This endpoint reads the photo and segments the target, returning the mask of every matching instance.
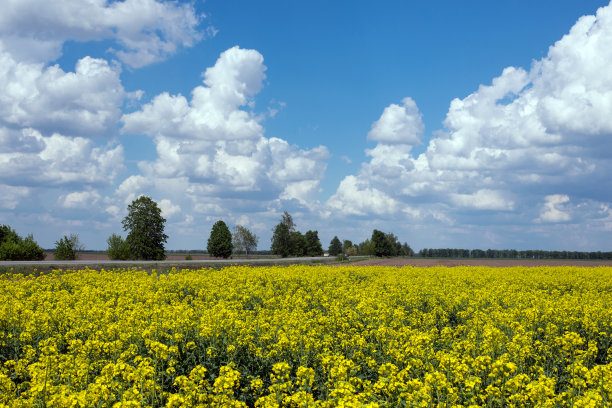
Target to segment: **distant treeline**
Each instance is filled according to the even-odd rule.
[[[421,257],[438,258],[499,258],[522,259],[572,259],[595,260],[612,260],[612,251],[608,252],[599,251],[595,252],[567,251],[529,250],[489,249],[485,250],[477,249],[470,250],[466,249],[456,249],[448,248],[436,249],[426,248],[420,250],[417,255]]]

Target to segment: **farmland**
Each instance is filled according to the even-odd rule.
[[[55,271],[41,276],[5,274],[0,277],[0,406],[119,407],[266,406],[375,406],[384,407],[407,406],[545,406],[608,407],[612,397],[612,367],[608,350],[612,342],[612,267],[549,266],[494,268],[479,266],[433,267],[331,266],[302,266],[258,267],[235,266],[221,269],[175,270],[168,273],[150,273],[137,269]]]

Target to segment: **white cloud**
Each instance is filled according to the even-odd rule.
[[[16,209],[21,199],[27,197],[30,191],[27,187],[17,187],[4,184],[0,184],[0,209],[12,210]]]
[[[368,187],[367,181],[361,180],[354,176],[347,176],[342,181],[336,193],[328,200],[327,204],[329,208],[333,209],[336,214],[341,215],[360,215],[364,216],[370,214],[381,216],[396,212],[399,206],[398,201],[383,192],[374,188]]]
[[[568,203],[570,200],[567,195],[559,194],[549,195],[545,197],[545,202],[542,209],[539,218],[535,220],[538,222],[547,222],[554,223],[570,221],[571,217],[564,209],[563,204]]]
[[[77,208],[86,209],[96,205],[101,199],[100,194],[96,191],[83,191],[81,192],[74,192],[64,195],[60,196],[59,201],[59,206],[66,208]]]
[[[109,185],[124,167],[123,146],[95,147],[92,141],[81,137],[72,138],[56,134],[46,137],[31,129],[27,129],[20,133],[24,139],[31,140],[37,148],[33,150],[5,152],[0,153],[0,181],[10,184],[57,186],[74,184],[89,185]]]
[[[171,200],[167,199],[163,199],[159,202],[159,206],[162,212],[162,216],[166,218],[167,219],[174,217],[173,216],[181,213],[181,207],[178,205],[173,204]]]
[[[550,48],[547,57],[534,62],[530,70],[508,66],[490,85],[483,85],[465,98],[452,100],[444,124],[446,128],[430,140],[424,153],[415,158],[411,152],[412,146],[419,142],[422,131],[419,109],[411,98],[404,99],[404,107],[393,104],[385,108],[380,118],[373,123],[368,139],[379,142],[374,148],[366,150],[370,161],[363,163],[358,175],[346,177],[326,204],[329,210],[346,215],[345,207],[351,213],[374,216],[380,214],[380,206],[358,205],[360,199],[367,203],[363,196],[384,196],[386,200],[395,200],[398,209],[408,207],[421,214],[435,214],[442,224],[450,225],[454,222],[473,225],[486,223],[489,229],[508,224],[529,226],[535,218],[542,223],[567,222],[580,219],[585,225],[596,225],[599,218],[584,202],[611,203],[610,190],[602,187],[608,185],[612,167],[612,123],[609,116],[612,108],[612,46],[612,5],[597,10],[597,16],[587,16],[580,19],[568,34]],[[566,207],[569,195],[576,204],[569,213]],[[487,217],[478,217],[478,212],[487,210]],[[406,213],[399,212],[396,220],[402,220]]]
[[[104,60],[87,57],[80,59],[77,63],[74,72],[64,72],[58,65],[45,67],[41,64],[20,62],[0,48],[0,83],[3,87],[3,91],[0,95],[0,124],[14,128],[32,127],[47,135],[55,132],[71,136],[100,136],[114,133],[112,131],[121,115],[120,107],[126,95],[119,78],[119,68],[111,66]]]
[[[385,108],[380,118],[372,124],[372,128],[368,134],[368,139],[389,144],[398,143],[412,145],[416,145],[420,143],[420,139],[424,129],[423,120],[415,101],[408,97],[402,100],[402,105],[392,104]]]
[[[483,189],[471,194],[451,194],[451,200],[455,205],[480,210],[490,210],[509,211],[514,209],[514,202],[508,199],[503,191]]]
[[[191,101],[181,95],[160,94],[156,96],[140,110],[124,115],[122,132],[148,135],[155,141],[158,157],[154,162],[141,162],[142,179],[154,180],[155,188],[163,194],[171,186],[159,184],[163,179],[182,180],[196,211],[217,213],[217,207],[207,207],[198,201],[214,198],[245,198],[256,196],[268,203],[278,200],[296,200],[304,206],[312,205],[325,171],[325,161],[329,156],[327,149],[321,146],[310,150],[301,150],[278,138],[265,138],[261,122],[266,116],[256,115],[250,110],[254,103],[254,97],[262,88],[266,69],[260,52],[233,47],[220,55],[214,66],[206,69],[203,75],[205,84],[193,89]]]
[[[33,62],[49,62],[60,56],[63,43],[67,41],[98,41],[108,39],[114,41],[117,48],[114,52],[121,61],[135,68],[160,61],[173,54],[181,47],[190,47],[203,37],[197,29],[202,16],[197,16],[191,4],[175,2],[163,2],[155,0],[130,0],[111,2],[104,0],[96,0],[84,2],[80,0],[64,0],[57,2],[51,2],[40,0],[5,0],[2,5],[2,12],[0,16],[0,34],[1,40],[7,50],[21,60]]]

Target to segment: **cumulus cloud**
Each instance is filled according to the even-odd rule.
[[[559,194],[555,194],[553,195],[549,195],[545,197],[545,202],[539,217],[536,221],[541,222],[547,222],[551,223],[564,222],[569,221],[571,217],[564,209],[563,205],[571,200],[567,195]]]
[[[0,95],[0,123],[10,128],[34,128],[44,134],[59,133],[70,136],[100,136],[111,134],[121,115],[120,107],[126,95],[119,77],[120,71],[105,60],[86,57],[78,61],[73,72],[65,72],[57,65],[46,67],[42,64],[21,62],[0,48],[0,82],[3,86],[3,91]]]
[[[203,84],[193,89],[190,100],[181,95],[160,94],[144,105],[140,110],[124,115],[122,132],[126,134],[144,134],[153,138],[158,155],[157,161],[139,163],[144,177],[155,181],[157,188],[166,189],[159,184],[165,179],[181,179],[194,201],[206,197],[244,197],[255,194],[264,194],[268,201],[280,199],[290,200],[295,199],[303,205],[309,205],[319,190],[319,184],[325,172],[325,161],[329,155],[327,149],[321,146],[310,150],[302,150],[279,138],[265,138],[262,123],[263,118],[250,110],[256,94],[262,89],[266,68],[261,54],[256,51],[234,47],[221,53],[215,65],[206,69],[203,75]],[[202,212],[202,205],[197,203],[198,212]]]
[[[163,199],[159,202],[159,206],[162,212],[162,216],[166,218],[166,219],[171,218],[175,215],[180,214],[181,210],[180,206],[172,203],[172,201],[168,199]]]
[[[64,195],[60,196],[59,201],[60,206],[64,208],[78,208],[83,209],[90,208],[94,205],[98,204],[101,199],[100,194],[96,191],[82,191],[80,192],[74,192]]]
[[[89,41],[112,40],[116,45],[116,49],[112,50],[119,59],[128,65],[137,68],[162,60],[173,54],[181,47],[190,47],[202,38],[202,34],[197,29],[203,16],[197,16],[191,3],[163,2],[156,0],[128,0],[112,2],[97,0],[85,2],[78,0],[64,0],[60,2],[51,2],[39,0],[8,0],[3,2],[3,10],[0,16],[0,36],[5,48],[20,60],[32,62],[49,62],[60,56],[63,43],[67,41]]]
[[[367,181],[354,176],[347,176],[342,181],[336,193],[327,202],[328,207],[334,210],[334,213],[341,215],[358,215],[363,216],[373,214],[380,216],[392,214],[398,210],[398,202],[390,196],[379,190],[369,187]]]
[[[36,149],[5,151],[0,153],[0,182],[25,186],[32,185],[61,186],[81,184],[102,186],[110,184],[124,167],[123,146],[95,147],[91,140],[79,137],[71,138],[56,133],[46,138],[33,129],[26,129],[21,132],[24,139],[31,140]],[[11,146],[16,144],[8,142]]]
[[[367,138],[377,142],[375,148],[365,150],[370,159],[362,165],[358,175],[346,177],[326,204],[331,211],[342,215],[342,209],[349,208],[348,213],[378,215],[386,202],[402,211],[397,214],[420,213],[438,214],[437,218],[447,224],[460,215],[462,222],[479,224],[480,220],[466,217],[465,210],[488,211],[487,222],[530,224],[535,218],[540,223],[569,222],[582,211],[581,220],[587,224],[599,218],[583,203],[592,202],[604,205],[612,200],[609,189],[601,189],[608,184],[612,168],[612,123],[609,118],[612,110],[612,48],[612,5],[599,9],[596,16],[581,17],[568,34],[550,48],[546,57],[533,63],[530,69],[508,67],[488,85],[482,85],[473,93],[462,99],[452,100],[444,125],[445,129],[430,140],[424,152],[416,157],[411,153],[412,146],[419,142],[423,131],[421,116],[415,102],[409,98],[385,108],[380,118],[373,123]],[[571,214],[565,209],[569,195],[575,203]],[[369,205],[370,199],[381,204]]]
[[[368,135],[368,139],[388,144],[401,143],[399,144],[415,145],[420,143],[420,139],[424,130],[424,125],[422,121],[422,116],[414,100],[408,97],[403,99],[401,105],[392,104],[385,108],[381,116],[373,125]]]
[[[17,186],[12,186],[4,184],[0,184],[0,209],[10,210],[14,210],[17,206],[21,199],[27,197],[30,192],[28,188],[24,187]]]

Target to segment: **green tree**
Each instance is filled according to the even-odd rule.
[[[213,225],[207,245],[207,250],[209,254],[215,257],[229,258],[231,256],[233,247],[232,242],[232,234],[224,221],[220,220]]]
[[[75,244],[71,238],[72,237],[64,236],[59,240],[55,242],[54,257],[55,260],[76,260],[77,254],[74,248]]]
[[[131,256],[137,259],[154,260],[162,260],[166,258],[164,245],[167,241],[168,236],[164,232],[164,224],[166,220],[161,216],[161,211],[156,202],[149,197],[145,196],[141,196],[128,205],[128,214],[122,221],[123,227],[125,231],[129,231],[126,240],[131,252]]]
[[[126,260],[130,258],[130,250],[129,246],[125,240],[121,236],[117,234],[112,234],[107,240],[108,247],[106,252],[109,259],[116,260]]]
[[[290,254],[291,250],[291,245],[290,241],[291,235],[288,225],[282,222],[278,223],[273,231],[273,235],[271,239],[271,250],[272,254],[279,255],[282,257],[286,257]]]
[[[374,254],[375,256],[380,257],[387,256],[391,256],[393,250],[391,242],[389,240],[388,236],[384,233],[378,230],[374,229],[372,234],[371,241],[373,246]]]
[[[345,253],[347,253],[349,248],[352,247],[353,247],[353,243],[349,240],[344,240],[342,246],[342,251]]]
[[[44,250],[35,242],[31,234],[24,239],[17,234],[9,225],[0,225],[0,260],[43,260],[45,256]]]
[[[258,237],[254,234],[247,228],[240,225],[236,225],[232,238],[233,247],[236,252],[240,252],[244,251],[247,256],[250,250],[251,251],[257,248]]]
[[[307,256],[319,256],[323,255],[323,249],[320,241],[318,237],[318,231],[312,231],[310,230],[305,233],[306,245],[307,250],[306,253]]]
[[[300,257],[305,255],[307,251],[307,243],[305,237],[301,232],[297,231],[291,231],[290,234],[290,252],[289,250],[290,255]]]
[[[329,247],[328,252],[330,256],[335,256],[341,253],[343,253],[343,247],[341,242],[337,236],[334,236],[330,243]]]

